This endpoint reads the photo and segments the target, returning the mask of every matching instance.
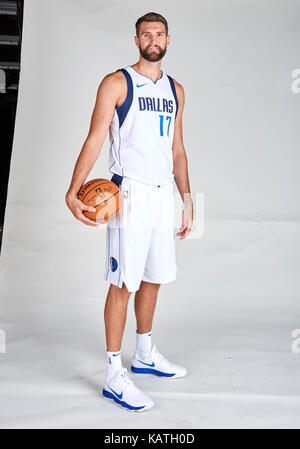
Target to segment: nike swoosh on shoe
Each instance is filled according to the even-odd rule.
[[[109,387],[111,391],[115,394],[117,398],[121,400],[123,397],[123,392],[121,392],[121,394],[116,393],[111,387]]]
[[[139,362],[150,367],[154,367],[155,365],[153,361],[152,364],[150,364],[143,362],[139,360],[138,359]]]

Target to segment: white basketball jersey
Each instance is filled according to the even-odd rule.
[[[154,82],[148,77],[139,73],[130,66],[120,69],[127,80],[127,96],[123,104],[116,108],[109,130],[110,151],[109,156],[109,172],[128,177],[149,184],[163,185],[172,182],[174,178],[173,169],[173,158],[172,149],[174,130],[174,122],[177,114],[178,104],[175,87],[173,79],[162,71],[161,77]]]

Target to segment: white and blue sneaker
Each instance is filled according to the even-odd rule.
[[[121,368],[109,382],[105,378],[104,387],[102,391],[103,396],[112,400],[121,406],[131,411],[135,411],[139,412],[144,411],[151,408],[154,404],[153,400],[136,387],[132,381],[129,377],[128,372],[126,368]]]
[[[135,353],[132,359],[131,371],[136,374],[152,374],[163,377],[172,378],[179,378],[185,376],[187,372],[186,368],[174,364],[169,361],[159,353],[157,349],[155,344],[154,344],[148,356],[141,358],[135,351]]]

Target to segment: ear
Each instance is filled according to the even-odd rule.
[[[167,37],[166,46],[168,46],[170,42],[170,36],[168,33]]]

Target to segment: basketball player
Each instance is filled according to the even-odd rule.
[[[175,253],[174,212],[174,179],[183,201],[182,224],[177,236],[182,240],[189,234],[193,221],[193,205],[190,193],[187,159],[182,139],[182,117],[184,105],[184,91],[183,86],[161,70],[161,61],[170,42],[167,21],[161,15],[151,12],[138,19],[134,39],[140,53],[139,61],[105,76],[99,86],[89,132],[75,166],[71,184],[66,196],[66,202],[75,217],[88,225],[95,226],[99,225],[85,217],[83,211],[96,209],[85,205],[77,198],[77,194],[97,159],[108,131],[110,143],[109,170],[113,175],[111,180],[118,185],[122,196],[123,204],[120,214],[107,226],[106,264],[104,278],[110,283],[104,311],[108,364],[102,395],[129,410],[143,411],[153,407],[153,400],[136,387],[121,361],[121,345],[126,318],[128,301],[132,292],[136,292],[134,304],[137,324],[136,335],[136,349],[132,359],[131,371],[137,375],[151,374],[171,379],[186,376],[186,368],[172,363],[161,354],[151,340],[153,315],[160,285],[175,280],[177,272]],[[137,223],[141,217],[146,218],[141,226]]]

